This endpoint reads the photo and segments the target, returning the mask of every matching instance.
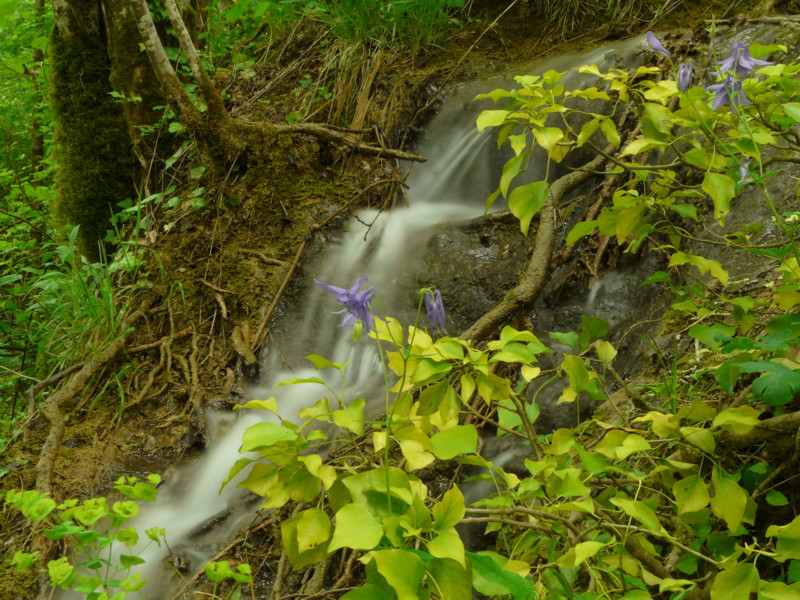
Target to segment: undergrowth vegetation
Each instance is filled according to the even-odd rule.
[[[405,324],[375,311],[375,290],[324,285],[344,308],[343,326],[353,326],[354,344],[372,345],[384,368],[383,415],[365,414],[366,399],[348,396],[348,366],[313,353],[307,359],[326,376],[291,379],[282,385],[323,385],[327,392],[297,415],[283,414],[276,398],[255,399],[239,407],[266,415],[243,433],[241,454],[226,479],[264,499],[260,507],[281,511],[280,548],[292,568],[320,573],[334,557],[344,568],[328,591],[346,600],[463,599],[476,592],[489,597],[573,599],[726,598],[790,599],[800,597],[800,517],[795,517],[798,421],[800,317],[800,218],[795,196],[776,198],[770,183],[800,152],[797,60],[778,61],[786,47],[736,42],[705,87],[689,63],[673,64],[669,51],[651,34],[646,43],[661,62],[632,70],[580,67],[590,85],[567,90],[558,71],[516,77],[518,86],[481,95],[501,104],[478,117],[477,129],[497,128],[499,145],[512,153],[487,207],[503,196],[524,233],[557,209],[550,180],[516,183],[534,159],[558,164],[580,149],[605,158],[602,175],[615,184],[606,203],[565,235],[569,247],[599,235],[629,252],[661,252],[666,266],[645,282],[674,293],[669,322],[693,343],[665,357],[661,380],[636,388],[618,376],[607,322],[585,315],[576,331],[547,333],[568,349],[554,368],[539,333],[504,325],[486,344],[444,335],[444,308],[437,290],[422,290],[417,315],[427,308],[431,327]],[[211,205],[206,169],[179,122],[166,109],[163,120],[138,130],[147,142],[174,135],[163,172],[134,199],[109,198],[117,211],[106,241],[119,250],[111,262],[90,262],[76,249],[79,230],[54,231],[48,216],[55,195],[50,160],[36,143],[28,148],[15,118],[3,119],[10,143],[0,171],[0,284],[3,288],[1,410],[9,433],[26,410],[34,411],[36,386],[53,384],[124,335],[131,293],[164,274],[145,244],[148,228],[166,214],[176,222]],[[293,122],[316,117],[358,129],[369,123],[370,90],[382,63],[405,51],[407,60],[444,39],[469,7],[457,0],[241,2],[206,5],[205,59],[223,81],[227,70],[247,81],[268,65],[284,90],[281,118]],[[68,551],[46,563],[51,585],[103,600],[141,593],[140,552],[124,553],[141,537],[131,524],[141,501],[154,501],[158,475],[145,482],[123,477],[113,487],[129,499],[109,504],[105,497],[58,502],[42,491],[9,491],[5,503],[35,524],[32,537],[64,542]],[[20,47],[44,48],[44,16],[30,7],[2,23],[1,57],[17,77],[9,89],[34,101],[36,132],[48,141],[50,118],[41,96],[45,72],[14,58]],[[581,427],[540,434],[532,388],[564,382],[559,402],[605,401],[600,413]],[[571,31],[597,10],[628,18],[646,18],[634,2],[541,2],[536,8]],[[711,246],[769,261],[769,284],[752,295],[730,277],[723,253],[710,255]],[[240,597],[254,578],[250,565],[215,561],[203,568],[214,597]],[[131,360],[92,384],[94,401],[116,388],[118,424],[126,408],[123,379],[138,370]],[[507,468],[481,450],[484,430],[505,438],[526,457],[520,469]],[[766,208],[761,222],[732,221],[744,196]],[[303,34],[315,38],[302,48],[321,52],[325,59],[281,58]],[[20,572],[32,569],[45,554],[18,550],[11,564]],[[491,492],[471,503],[462,491],[473,482],[488,482]],[[478,527],[494,547],[472,547],[463,527]],[[197,378],[196,353],[182,363],[188,388]],[[212,205],[221,213],[242,201],[230,195]],[[224,310],[224,289],[203,280]],[[170,57],[187,73],[188,61],[173,47]],[[164,532],[150,529],[144,535],[157,544]],[[180,160],[188,175],[169,171]],[[776,448],[752,452],[769,440]],[[115,92],[122,103],[138,101]]]
[[[537,147],[556,163],[585,144],[608,159],[609,173],[625,180],[596,218],[579,222],[566,237],[570,245],[598,230],[633,253],[648,243],[669,257],[670,272],[655,272],[646,285],[667,285],[677,294],[671,312],[697,344],[695,351],[676,357],[671,377],[637,390],[614,376],[615,347],[607,341],[608,323],[586,315],[577,331],[549,333],[569,349],[557,367],[545,367],[549,348],[532,332],[506,327],[482,349],[461,338],[431,336],[417,321],[412,327],[375,312],[375,288],[361,289],[363,278],[347,289],[319,282],[345,308],[341,326],[352,326],[354,343],[375,345],[386,378],[383,418],[367,418],[364,398],[347,396],[347,366],[313,354],[307,358],[326,376],[289,379],[281,385],[323,385],[327,392],[296,416],[282,414],[276,398],[253,400],[238,408],[265,412],[265,419],[244,431],[240,458],[225,483],[245,472],[239,485],[264,498],[263,509],[294,508],[279,527],[283,551],[294,569],[320,568],[336,553],[346,575],[357,561],[364,565],[365,583],[354,589],[332,588],[342,599],[464,599],[476,591],[488,597],[535,598],[740,598],[785,599],[800,596],[800,518],[779,508],[789,505],[798,451],[789,460],[745,451],[770,436],[770,428],[797,421],[791,406],[800,389],[794,348],[800,340],[797,211],[780,209],[767,182],[775,173],[766,169],[798,149],[793,130],[800,118],[796,77],[800,63],[773,63],[760,58],[785,48],[736,43],[709,88],[694,86],[687,69],[670,64],[604,72],[590,64],[578,70],[605,83],[569,91],[560,83],[562,72],[517,77],[518,89],[493,91],[484,96],[506,104],[480,114],[478,128],[499,127],[499,142],[514,149],[498,189],[526,232],[535,214],[551,209],[547,180],[513,186]],[[732,203],[746,186],[754,186],[771,213],[776,235],[759,243],[752,228],[726,232],[724,245],[774,260],[778,277],[765,298],[738,294],[723,263],[685,248],[710,199],[712,218],[722,225],[732,216]],[[536,430],[538,407],[526,400],[526,389],[541,380],[566,379],[560,402],[578,402],[582,396],[607,400],[598,416],[579,428],[541,436]],[[527,453],[523,471],[510,471],[482,454],[478,424],[510,438]],[[438,292],[422,290],[418,312],[426,306],[433,332],[444,330],[444,307]],[[464,525],[478,525],[497,538],[495,549],[470,548],[462,537]],[[470,505],[461,489],[471,481],[488,481],[493,491]],[[617,125],[629,110],[642,125],[637,135],[624,143]],[[29,501],[53,510],[55,502],[14,492],[6,500],[30,513]],[[50,564],[54,585],[69,584],[71,571],[62,558]],[[601,99],[618,104],[617,115],[586,111],[587,101]],[[466,467],[472,474],[463,481],[457,474],[442,486],[431,473],[459,473]],[[685,285],[677,275],[686,266],[702,275]],[[669,51],[650,35],[648,48],[668,59]],[[247,581],[251,571],[227,569]],[[29,555],[20,555],[19,567],[30,565]],[[585,117],[578,128],[571,114]]]

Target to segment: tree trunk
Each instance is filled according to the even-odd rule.
[[[56,121],[55,131],[56,157],[58,168],[55,180],[58,196],[53,208],[56,232],[61,233],[79,225],[79,251],[96,260],[100,255],[100,249],[112,216],[119,202],[134,195],[133,178],[133,157],[126,123],[121,109],[111,96],[110,75],[106,30],[100,4],[93,0],[53,0],[55,22],[51,37],[52,67],[50,93]]]

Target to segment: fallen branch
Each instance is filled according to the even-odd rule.
[[[248,123],[247,125],[265,133],[270,131],[280,134],[307,134],[332,143],[338,143],[351,148],[360,153],[379,157],[421,162],[425,162],[426,158],[419,154],[368,144],[360,141],[353,136],[323,124],[314,123],[284,124]]]
[[[286,261],[281,260],[269,257],[262,252],[254,250],[244,248],[240,248],[235,250],[237,252],[249,254],[254,255],[261,259],[265,264],[277,266],[283,266],[287,265]]]
[[[552,259],[556,236],[556,211],[559,203],[567,193],[593,176],[592,170],[598,169],[606,157],[598,156],[578,171],[571,172],[555,181],[550,187],[550,194],[540,212],[540,219],[532,254],[521,280],[517,286],[512,289],[500,303],[479,319],[459,337],[474,344],[481,341],[487,337],[514,314],[523,309],[535,300],[546,283]]]

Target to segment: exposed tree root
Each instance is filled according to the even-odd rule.
[[[156,378],[165,368],[170,369],[172,360],[171,347],[174,340],[186,337],[192,334],[192,328],[186,328],[179,332],[162,337],[159,341],[129,349],[128,352],[133,353],[159,348],[159,361],[155,367],[148,373],[146,381],[133,400],[125,408],[129,410],[135,407],[149,398],[151,390]]]
[[[112,362],[124,347],[128,339],[133,332],[133,325],[142,318],[152,303],[150,298],[144,302],[140,308],[125,319],[121,327],[123,334],[103,351],[86,362],[80,370],[72,376],[70,380],[47,400],[40,408],[42,414],[47,418],[51,425],[50,431],[41,449],[36,467],[36,480],[35,489],[43,493],[50,493],[52,488],[52,475],[55,463],[56,454],[64,433],[64,422],[60,407],[64,403],[77,397],[92,377]]]
[[[536,299],[546,283],[552,261],[557,231],[556,224],[556,209],[566,193],[595,175],[591,171],[598,169],[606,158],[602,156],[598,156],[584,166],[581,170],[570,173],[560,178],[550,186],[550,195],[540,212],[540,219],[532,254],[521,280],[518,285],[508,292],[504,300],[483,316],[465,331],[459,338],[475,343],[482,341],[517,312],[523,309]]]
[[[54,385],[66,377],[74,373],[83,367],[85,363],[78,363],[52,376],[45,380],[41,381],[27,390],[25,394],[28,400],[28,418],[24,426],[23,433],[23,438],[28,439],[30,435],[31,431],[29,426],[33,419],[36,409],[36,402],[35,398],[36,394],[47,387]]]
[[[132,0],[132,7],[138,31],[157,78],[164,90],[168,101],[179,120],[197,142],[206,162],[215,169],[224,172],[248,147],[280,134],[301,134],[310,135],[331,143],[340,144],[360,153],[381,157],[423,162],[425,158],[417,154],[362,142],[356,136],[367,132],[359,130],[352,132],[333,126],[316,123],[288,124],[275,124],[263,122],[250,122],[232,118],[225,107],[220,96],[198,58],[196,50],[183,21],[180,11],[173,0],[167,0],[166,6],[170,21],[175,29],[180,46],[187,58],[192,74],[207,105],[207,113],[201,114],[191,100],[167,56],[146,2],[142,0]],[[254,132],[255,136],[240,135]]]

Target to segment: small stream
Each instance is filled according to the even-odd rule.
[[[427,127],[416,149],[429,160],[412,168],[409,178],[408,205],[388,212],[361,211],[340,233],[333,232],[324,252],[305,268],[307,281],[295,296],[303,300],[276,323],[262,360],[266,378],[248,392],[248,399],[276,396],[281,416],[292,421],[301,408],[312,405],[326,393],[321,385],[307,384],[275,388],[276,384],[291,377],[326,376],[317,371],[302,357],[313,352],[336,362],[351,361],[348,374],[348,397],[378,398],[384,380],[371,344],[351,342],[351,329],[338,327],[340,316],[330,314],[340,308],[333,297],[311,281],[315,278],[339,287],[350,287],[360,275],[368,277],[368,285],[375,285],[383,313],[412,323],[418,302],[419,274],[426,248],[442,223],[458,222],[482,215],[486,197],[495,189],[506,156],[496,148],[491,130],[478,135],[474,122],[479,111],[492,103],[472,103],[475,94],[514,85],[510,76],[504,75],[458,85],[448,90],[443,105]],[[144,509],[134,524],[140,531],[155,526],[164,527],[173,562],[185,563],[186,574],[192,574],[252,519],[259,500],[230,484],[219,494],[220,484],[237,458],[243,430],[268,414],[257,410],[258,414],[215,414],[209,416],[209,446],[203,455],[191,464],[180,468],[160,490],[158,502]],[[530,69],[514,67],[514,74],[550,70],[567,71],[576,66],[595,63],[603,70],[623,61],[635,60],[640,42],[638,38],[575,56],[560,56]],[[168,555],[166,548],[152,545],[141,554],[147,560],[145,576],[151,580],[144,595],[155,600],[171,598],[175,590],[159,577],[159,566]],[[544,165],[532,166],[530,180],[543,177]],[[590,85],[588,77],[573,73],[569,76]],[[595,293],[590,302],[597,306],[603,301]],[[450,256],[453,270],[461,268],[458,260]],[[62,593],[61,599],[79,597]]]

